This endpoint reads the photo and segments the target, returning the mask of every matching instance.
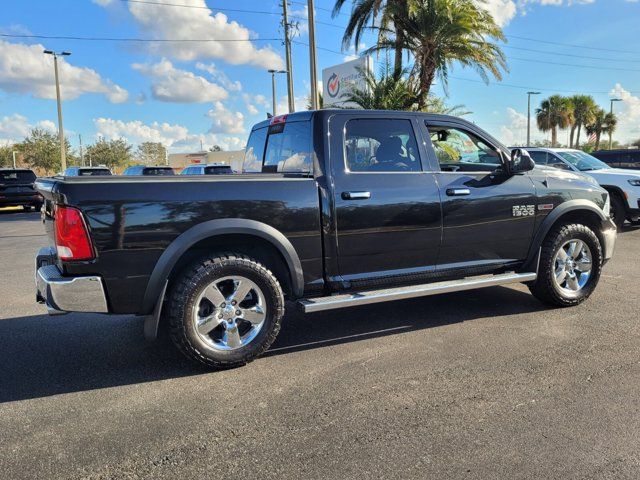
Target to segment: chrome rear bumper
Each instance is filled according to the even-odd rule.
[[[38,302],[46,305],[49,313],[53,315],[69,312],[83,312],[108,313],[108,307],[101,277],[95,276],[63,277],[58,267],[51,260],[52,256],[48,249],[41,249],[36,258],[36,271],[35,275],[36,285],[36,298]]]

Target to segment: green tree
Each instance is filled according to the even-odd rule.
[[[0,146],[0,167],[13,167],[13,151],[17,149],[17,145],[12,145],[4,145]]]
[[[551,147],[557,146],[557,130],[566,128],[570,125],[572,108],[568,99],[559,95],[554,95],[542,101],[540,107],[536,109],[536,117],[538,128],[543,132],[551,131]]]
[[[101,137],[93,144],[88,146],[85,155],[85,163],[88,159],[92,165],[104,165],[110,168],[114,168],[131,164],[133,159],[131,153],[132,147],[125,139],[117,139],[107,140]]]
[[[427,104],[431,86],[437,76],[446,89],[449,69],[456,62],[476,70],[484,81],[488,82],[490,75],[499,80],[502,78],[502,71],[507,69],[505,56],[501,49],[490,40],[505,41],[504,34],[491,15],[474,0],[407,0],[398,6],[394,3],[387,5],[396,32],[401,34],[403,49],[409,51],[415,61],[410,77],[417,76],[419,93],[418,102],[418,109],[423,111]],[[367,52],[377,52],[395,48],[398,37],[394,35],[394,30],[387,30],[384,35],[379,35],[377,44],[370,48]],[[376,28],[385,30],[385,23]]]
[[[138,147],[135,156],[137,161],[143,164],[152,165],[158,165],[165,164],[166,160],[166,149],[160,142],[143,142]]]
[[[353,0],[350,18],[343,36],[343,48],[348,48],[352,42],[357,53],[363,33],[374,28],[371,25],[379,25],[378,32],[378,40],[393,44],[394,56],[394,67],[393,76],[398,79],[402,73],[402,59],[404,46],[404,31],[396,28],[400,21],[400,17],[407,14],[407,0]],[[333,11],[331,16],[336,17],[346,2],[346,0],[336,0]]]
[[[592,122],[597,106],[593,97],[586,95],[576,95],[569,98],[569,102],[572,110],[572,120],[570,139],[570,147],[580,148],[580,141],[581,131],[584,126]],[[575,140],[575,145],[574,142],[574,133],[576,133]]]
[[[30,167],[48,174],[59,172],[61,168],[60,145],[58,136],[43,129],[37,128],[33,128],[23,142],[18,146],[23,155],[23,159]],[[67,162],[70,166],[76,163],[76,158],[71,148],[69,141],[65,138],[66,156]]]
[[[591,122],[585,126],[588,135],[595,134],[596,138],[594,150],[599,150],[602,133],[603,134],[613,134],[617,126],[617,119],[615,116],[601,108],[597,108],[595,111]]]

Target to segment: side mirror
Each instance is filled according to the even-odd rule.
[[[512,175],[529,171],[533,170],[535,166],[535,163],[528,152],[525,149],[516,148],[511,151],[511,158],[507,162],[506,169],[508,174]]]

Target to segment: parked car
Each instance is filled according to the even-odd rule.
[[[212,367],[233,367],[249,362],[269,347],[279,332],[287,298],[308,313],[524,281],[539,301],[556,306],[574,306],[586,300],[596,288],[604,263],[612,256],[617,231],[609,216],[609,193],[581,175],[566,171],[537,169],[526,150],[510,150],[472,123],[450,116],[405,112],[344,110],[322,110],[272,118],[253,126],[245,153],[244,175],[118,178],[107,185],[89,177],[39,179],[38,190],[57,207],[44,216],[52,247],[41,249],[36,259],[37,298],[53,313],[71,311],[145,315],[145,334],[153,339],[162,317],[176,346],[187,356]]]
[[[42,207],[43,200],[42,196],[37,192],[34,186],[36,175],[32,170],[24,169],[0,168],[0,207],[21,206],[26,210],[30,210],[34,209],[38,210]]]
[[[593,152],[592,155],[612,167],[617,168],[631,169],[640,170],[640,149],[617,149],[615,150],[601,150]]]
[[[70,167],[65,170],[63,174],[65,176],[110,176],[113,174],[109,168],[102,166],[97,166],[95,167]]]
[[[636,172],[612,167],[591,155],[579,150],[555,148],[528,148],[529,153],[537,165],[583,173],[594,178],[598,183],[610,193],[611,201],[611,216],[619,229],[626,220],[637,221],[640,214],[640,172]]]
[[[230,165],[218,163],[202,165],[191,165],[183,169],[181,173],[183,175],[220,175],[231,174],[235,173],[232,169]]]
[[[133,175],[156,176],[169,176],[176,175],[172,167],[166,166],[145,166],[140,165],[129,167],[124,171],[122,175]]]

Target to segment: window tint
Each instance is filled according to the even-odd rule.
[[[209,166],[204,168],[204,173],[208,175],[232,174],[233,172],[230,166]]]
[[[145,168],[143,174],[146,175],[161,176],[174,175],[173,169],[169,168],[156,168],[150,167],[152,168]]]
[[[78,171],[78,175],[81,176],[100,176],[111,175],[111,174],[110,170],[106,169],[79,169]]]
[[[403,172],[420,171],[421,167],[417,145],[412,125],[410,120],[396,119],[356,119],[346,122],[345,149],[346,167],[352,172]]]
[[[453,127],[443,126],[428,126],[430,136],[434,150],[440,165],[441,170],[446,171],[493,171],[502,165],[501,156],[497,149],[473,133]]]
[[[529,153],[531,157],[537,165],[547,165],[548,157],[548,156],[547,152],[541,151],[529,151]]]
[[[264,127],[251,132],[245,151],[245,155],[243,163],[243,172],[262,172],[262,164],[268,128]]]
[[[5,183],[33,183],[36,179],[36,175],[31,171],[0,171],[0,182]]]
[[[307,121],[301,122],[294,122],[282,124],[275,124],[270,127],[267,142],[262,170],[264,172],[311,172],[311,131],[310,133],[311,122]]]

